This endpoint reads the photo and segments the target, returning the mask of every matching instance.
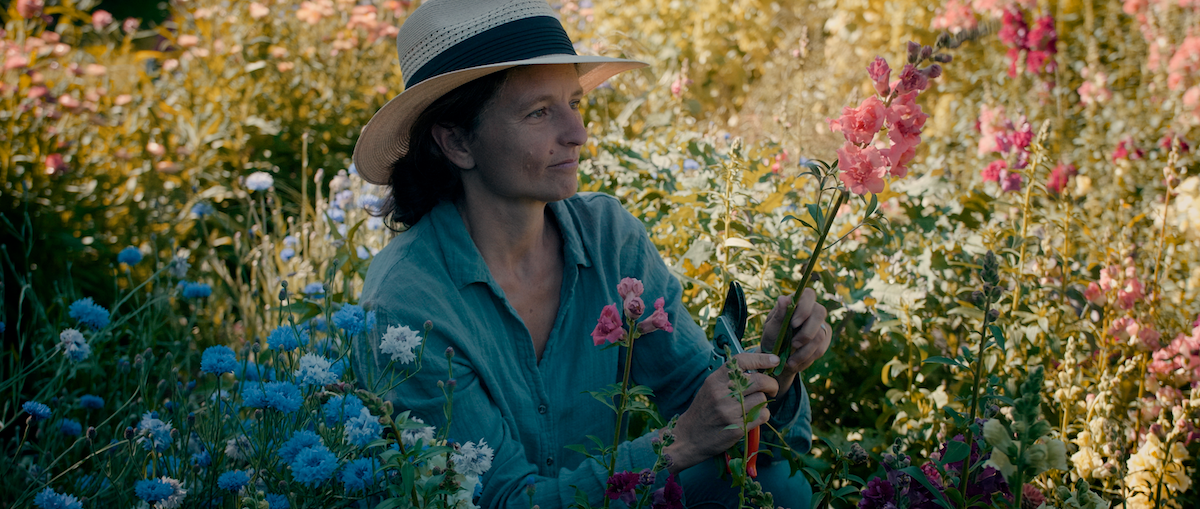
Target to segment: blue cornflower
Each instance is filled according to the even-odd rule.
[[[209,284],[197,282],[183,282],[182,294],[184,298],[190,299],[199,298],[203,298],[211,296],[212,292],[212,288]]]
[[[82,509],[82,503],[77,497],[70,495],[57,493],[52,489],[48,487],[36,495],[34,499],[34,504],[41,509]]]
[[[380,230],[383,226],[383,218],[379,217],[372,216],[367,219],[366,225],[368,229],[373,231]]]
[[[345,218],[345,213],[342,209],[338,208],[329,208],[326,213],[329,218],[335,222],[340,223],[344,222]]]
[[[322,409],[325,417],[326,424],[331,427],[343,422],[349,417],[358,415],[361,409],[365,408],[360,398],[352,394],[345,395],[347,396],[336,395],[330,398],[324,405]]]
[[[207,348],[203,351],[200,369],[201,372],[212,373],[218,375],[225,373],[232,373],[236,371],[238,367],[234,351],[229,347],[222,345],[218,345]]]
[[[268,509],[290,509],[290,504],[286,496],[287,495],[279,494],[267,493],[264,500],[268,503]]]
[[[295,258],[296,253],[294,249],[290,247],[286,247],[280,251],[280,257],[282,261],[286,262],[290,261],[294,256]]]
[[[352,162],[350,166],[349,166],[347,170],[349,174],[357,176],[360,174],[357,170],[356,165]]]
[[[149,412],[142,415],[142,418],[138,425],[137,430],[141,436],[137,440],[141,443],[144,449],[160,452],[166,451],[171,445],[173,440],[171,436],[172,427],[170,423],[162,421]]]
[[[345,304],[336,312],[332,316],[333,323],[338,327],[346,331],[349,336],[354,336],[365,330],[365,312],[361,306],[352,304]]]
[[[170,498],[175,492],[175,488],[166,480],[167,478],[161,479],[150,479],[137,481],[135,484],[135,492],[136,496],[145,502],[153,504]]]
[[[36,401],[27,401],[22,405],[22,409],[33,417],[35,421],[38,421],[48,419],[51,415],[51,409],[46,405]]]
[[[214,207],[210,204],[206,202],[199,202],[194,205],[191,209],[191,214],[197,217],[202,217],[213,214],[215,211]]]
[[[360,458],[349,462],[344,466],[341,475],[341,480],[347,492],[351,492],[360,491],[372,486],[378,481],[380,466],[377,459],[369,458]]]
[[[283,443],[278,452],[281,459],[287,463],[292,463],[301,451],[313,446],[324,445],[321,439],[315,432],[308,430],[302,430],[294,433],[291,439]]]
[[[315,445],[304,449],[297,454],[291,465],[293,476],[296,481],[311,488],[322,484],[332,476],[339,466],[335,455],[324,445]]]
[[[275,373],[272,367],[260,365],[253,361],[247,361],[244,367],[240,367],[236,373],[239,378],[246,382],[271,381],[275,380]]]
[[[111,487],[111,483],[107,478],[102,475],[96,474],[85,474],[78,479],[75,484],[77,489],[85,493],[95,493],[107,488]]]
[[[212,459],[210,454],[206,449],[191,455],[191,465],[202,468],[212,465]]]
[[[139,249],[133,246],[127,246],[118,253],[117,259],[118,263],[123,263],[130,266],[138,264],[143,258],[143,256]]]
[[[270,333],[267,340],[269,348],[285,351],[290,351],[307,344],[309,339],[309,332],[305,329],[300,329],[288,324],[286,324],[277,328]]]
[[[356,247],[356,254],[358,258],[364,260],[370,258],[371,254],[364,246],[361,245]]]
[[[331,365],[330,361],[319,355],[309,353],[301,357],[299,364],[299,368],[295,371],[294,376],[301,385],[313,385],[322,386],[336,382],[338,378],[331,370]]]
[[[322,316],[315,317],[306,324],[309,330],[320,332],[327,332],[327,323],[326,319]]]
[[[64,418],[59,421],[59,431],[65,436],[80,436],[82,433],[82,426],[78,421],[71,419]]]
[[[364,323],[368,331],[374,331],[376,327],[377,320],[376,319],[376,313],[373,309],[372,311],[366,311]]]
[[[303,293],[311,298],[319,299],[324,297],[325,291],[323,283],[319,282],[308,283],[303,289],[302,292]]]
[[[217,484],[220,489],[237,492],[250,483],[250,476],[245,471],[237,470],[233,470],[222,474],[218,477]]]
[[[248,407],[255,408],[266,408],[273,409],[286,413],[296,412],[302,406],[302,398],[298,388],[290,382],[281,381],[281,382],[266,382],[261,389],[255,383],[243,390],[243,404]]]
[[[88,394],[81,396],[79,402],[81,407],[87,410],[97,410],[103,408],[104,404],[104,400],[100,397]]]
[[[348,365],[347,359],[343,358],[331,363],[330,370],[338,380],[344,375]]]
[[[60,334],[60,342],[59,346],[63,349],[65,355],[74,362],[79,362],[84,360],[90,356],[91,348],[87,343],[82,333],[75,329],[68,328],[63,330]]]
[[[283,240],[285,246],[290,247],[296,247],[299,243],[299,239],[293,235],[287,235]]]
[[[267,191],[273,184],[273,177],[265,172],[259,171],[253,173],[245,179],[245,186],[252,191]]]
[[[696,161],[692,159],[688,158],[683,163],[683,170],[696,170],[700,168],[700,164]]]
[[[379,422],[378,418],[370,414],[369,410],[364,408],[360,410],[358,415],[349,419],[345,424],[344,431],[345,438],[347,442],[361,448],[380,437],[383,431],[383,427]]]
[[[375,211],[383,203],[384,199],[378,196],[371,194],[361,194],[357,200],[357,204],[359,207],[369,211]]]
[[[101,329],[109,324],[109,311],[102,307],[94,303],[92,297],[87,297],[73,302],[69,307],[69,316],[74,319],[94,329]]]

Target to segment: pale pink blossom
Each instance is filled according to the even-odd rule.
[[[880,57],[876,57],[874,61],[867,67],[868,75],[871,79],[877,94],[881,97],[887,97],[890,93],[890,89],[889,82],[891,70],[886,61]]]
[[[623,307],[626,318],[630,320],[636,320],[641,317],[645,310],[645,305],[643,300],[639,296],[633,295],[628,295],[623,302]]]
[[[1000,182],[1001,171],[1007,169],[1007,163],[1003,160],[994,160],[986,167],[981,172],[982,179],[986,182]]]
[[[65,172],[66,168],[63,156],[56,153],[47,155],[44,160],[45,172],[48,175],[60,175]]]
[[[664,310],[665,303],[664,298],[660,297],[654,303],[655,311],[647,318],[638,324],[638,329],[641,334],[647,334],[659,330],[664,330],[667,332],[673,332],[673,327],[669,320],[668,314]]]
[[[276,65],[279,72],[287,72],[292,70],[295,68],[295,64],[292,62],[280,62]]]
[[[1106,301],[1105,293],[1096,282],[1090,282],[1083,293],[1086,300],[1090,303],[1102,306]]]
[[[18,15],[26,19],[30,19],[41,15],[44,4],[44,0],[16,0],[16,7]]]
[[[113,23],[114,19],[111,13],[105,10],[99,9],[92,12],[92,23],[94,30],[98,31],[102,30],[112,23]]]
[[[1196,76],[1200,71],[1200,35],[1193,35],[1185,38],[1172,56],[1168,63],[1168,87],[1172,90],[1178,90],[1184,83],[1184,79],[1189,76]]]
[[[45,96],[49,93],[49,89],[47,87],[38,85],[30,88],[27,92],[26,97],[30,99],[37,99]]]
[[[155,156],[162,157],[165,153],[165,147],[162,145],[154,141],[152,141],[147,144],[146,149],[148,152]]]
[[[627,299],[631,296],[637,297],[642,295],[644,291],[644,287],[642,282],[635,278],[627,278],[622,279],[617,286],[617,290],[620,297],[623,300]]]
[[[976,28],[978,23],[968,2],[956,0],[949,0],[942,9],[941,13],[934,18],[931,23],[932,30],[947,30],[952,33],[956,34],[964,30],[970,30]]]
[[[71,95],[64,94],[64,95],[58,97],[57,100],[59,105],[66,109],[73,110],[79,107],[81,103],[78,99]]]
[[[848,141],[837,151],[839,158],[839,177],[846,186],[853,192],[860,195],[866,194],[867,192],[876,193],[882,192],[884,185],[883,177],[886,172],[886,163],[880,151],[873,146],[860,147]]]
[[[28,66],[30,60],[25,55],[16,53],[11,51],[6,56],[4,64],[4,69],[7,70],[19,69]]]
[[[185,34],[179,36],[177,40],[178,44],[183,48],[190,48],[196,46],[199,42],[198,36],[191,34]]]
[[[140,20],[133,18],[128,18],[122,22],[122,30],[127,33],[130,34],[136,31],[140,26]]]
[[[89,76],[102,76],[107,73],[107,69],[104,65],[96,64],[88,64],[84,67],[83,74]]]
[[[1117,300],[1118,306],[1122,309],[1131,309],[1138,301],[1144,297],[1144,288],[1141,282],[1135,278],[1128,278],[1123,286],[1118,289],[1117,294]]]
[[[856,108],[844,107],[842,115],[837,119],[828,119],[832,131],[841,131],[848,142],[859,145],[863,145],[871,142],[875,135],[883,126],[888,116],[888,109],[877,96],[869,96]]]
[[[268,15],[270,11],[269,8],[257,2],[252,2],[249,7],[249,12],[252,19],[260,19]]]
[[[1063,163],[1060,162],[1051,172],[1046,183],[1046,188],[1054,194],[1061,194],[1069,183],[1071,177],[1077,175],[1077,170],[1074,165]]]
[[[597,325],[592,333],[594,345],[599,346],[605,344],[611,344],[623,339],[625,335],[625,331],[622,326],[622,320],[615,304],[609,304],[603,308],[602,312]]]
[[[978,146],[978,154],[982,156],[992,152],[997,152],[999,147],[996,138],[998,134],[1003,134],[1005,127],[1006,120],[1003,106],[991,107],[984,105],[980,107],[979,125],[981,136]]]
[[[129,94],[119,94],[114,100],[114,104],[117,106],[122,106],[131,102],[133,97]]]

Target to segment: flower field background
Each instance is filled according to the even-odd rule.
[[[746,346],[757,344],[762,318],[777,296],[794,291],[822,221],[818,161],[834,162],[850,134],[831,130],[831,119],[861,120],[878,87],[867,71],[877,55],[892,63],[898,79],[912,40],[950,57],[915,100],[924,116],[907,175],[888,175],[832,212],[832,231],[813,278],[836,331],[826,356],[802,375],[813,400],[814,450],[798,457],[783,452],[833,507],[1119,507],[1198,507],[1196,458],[1200,448],[1200,171],[1192,150],[1200,132],[1200,3],[1188,0],[1064,1],[625,1],[557,4],[579,52],[643,59],[651,68],[618,76],[588,95],[583,114],[592,132],[581,163],[581,190],[610,192],[647,225],[651,238],[681,280],[694,318],[711,329],[730,280],[744,285],[752,311]],[[393,234],[367,212],[388,197],[356,176],[349,159],[359,128],[402,87],[394,46],[395,30],[414,6],[402,1],[175,1],[162,25],[114,18],[88,1],[15,0],[3,12],[0,126],[4,354],[0,360],[0,476],[0,500],[18,507],[189,507],[468,506],[491,461],[487,444],[460,443],[383,402],[378,395],[400,380],[359,380],[349,369],[348,339],[375,326],[356,299],[367,265]],[[422,323],[388,332],[394,365],[420,370]]]

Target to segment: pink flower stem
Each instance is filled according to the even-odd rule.
[[[786,359],[790,354],[790,342],[786,340],[792,336],[792,330],[790,323],[796,307],[796,303],[803,289],[808,285],[813,271],[822,251],[826,239],[838,211],[848,198],[848,191],[844,189],[839,189],[838,197],[826,213],[825,222],[822,226],[815,246],[806,264],[800,280],[796,286],[796,290],[787,309],[779,336],[774,344],[773,353],[781,359],[779,365],[773,370],[772,375],[778,376],[786,365]]]

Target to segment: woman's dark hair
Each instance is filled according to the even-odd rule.
[[[407,154],[392,166],[389,179],[391,194],[376,214],[389,220],[387,226],[394,231],[402,231],[413,225],[443,199],[456,200],[462,195],[461,169],[446,158],[431,133],[433,125],[465,128],[469,136],[473,135],[483,111],[500,90],[508,75],[507,69],[487,75],[462,85],[447,93],[427,107],[418,117],[411,129]]]

